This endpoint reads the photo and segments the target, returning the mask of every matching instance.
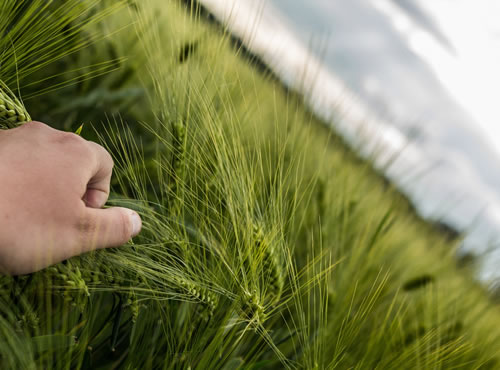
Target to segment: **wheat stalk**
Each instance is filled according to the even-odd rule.
[[[29,113],[26,110],[23,104],[19,101],[8,87],[0,79],[0,128],[13,128],[31,120]]]

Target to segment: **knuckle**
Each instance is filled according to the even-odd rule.
[[[39,131],[40,130],[44,130],[48,128],[49,127],[45,124],[41,122],[37,121],[29,121],[15,128],[15,130],[21,130],[19,131],[26,130],[35,130]]]
[[[77,135],[73,133],[67,132],[57,132],[56,137],[55,135],[54,141],[58,144],[65,146],[69,153],[72,153],[80,157],[84,158],[88,158],[92,154],[86,140]]]
[[[106,166],[112,169],[114,166],[114,162],[113,158],[109,152],[102,146],[99,144],[94,142],[90,142],[94,147],[97,153],[98,152],[99,153],[99,157],[103,160]]]
[[[112,169],[114,166],[114,161],[111,155],[108,151],[103,148],[105,150],[106,156],[107,159],[106,159]]]
[[[62,132],[58,132],[56,140],[61,143],[75,145],[83,145],[85,141],[79,136],[73,133],[68,132],[64,132],[60,131]]]
[[[114,162],[112,157],[110,153],[104,148],[101,146],[97,144],[101,151],[103,156],[104,160],[108,166],[112,168],[114,166]]]
[[[21,127],[32,128],[45,128],[46,126],[45,124],[39,121],[31,121],[26,123]]]

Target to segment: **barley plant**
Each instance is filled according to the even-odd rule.
[[[0,127],[11,128],[15,127],[32,119],[31,118],[21,102],[16,98],[4,83],[0,79]]]
[[[499,368],[500,318],[498,308],[484,288],[473,280],[474,266],[459,267],[455,257],[460,238],[445,236],[431,224],[420,219],[409,202],[373,170],[369,161],[362,160],[304,106],[300,94],[285,89],[229,36],[223,25],[216,24],[196,2],[171,0],[118,1],[4,0],[0,6],[0,116],[5,129],[33,118],[72,132],[85,121],[84,137],[102,143],[114,157],[115,167],[109,204],[130,207],[141,214],[144,231],[130,243],[119,248],[91,252],[27,276],[0,276],[0,368],[5,369],[375,369]]]

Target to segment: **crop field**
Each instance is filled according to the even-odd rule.
[[[33,118],[61,130],[75,132],[83,122],[82,138],[99,142],[109,150],[115,162],[109,205],[127,206],[141,213],[143,232],[123,247],[93,251],[27,276],[0,276],[0,369],[500,369],[500,313],[486,289],[474,280],[474,260],[455,256],[461,237],[445,232],[418,217],[411,204],[365,160],[361,159],[305,107],[299,95],[287,89],[239,48],[222,26],[211,23],[195,4],[173,0],[87,1],[4,0],[0,6],[0,99],[12,105],[0,104],[0,122],[5,130]]]

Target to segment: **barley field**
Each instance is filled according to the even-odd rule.
[[[0,368],[5,369],[495,369],[500,368],[500,313],[488,290],[474,280],[474,258],[456,258],[461,236],[445,232],[418,217],[412,205],[366,161],[361,159],[305,107],[299,94],[286,89],[195,4],[173,0],[85,1],[4,0],[0,6],[0,119],[4,129],[33,118],[65,131],[76,131],[83,122],[82,137],[102,143],[114,157],[115,168],[109,205],[123,205],[139,212],[143,220],[143,232],[126,246],[92,252],[27,276],[0,276]]]

